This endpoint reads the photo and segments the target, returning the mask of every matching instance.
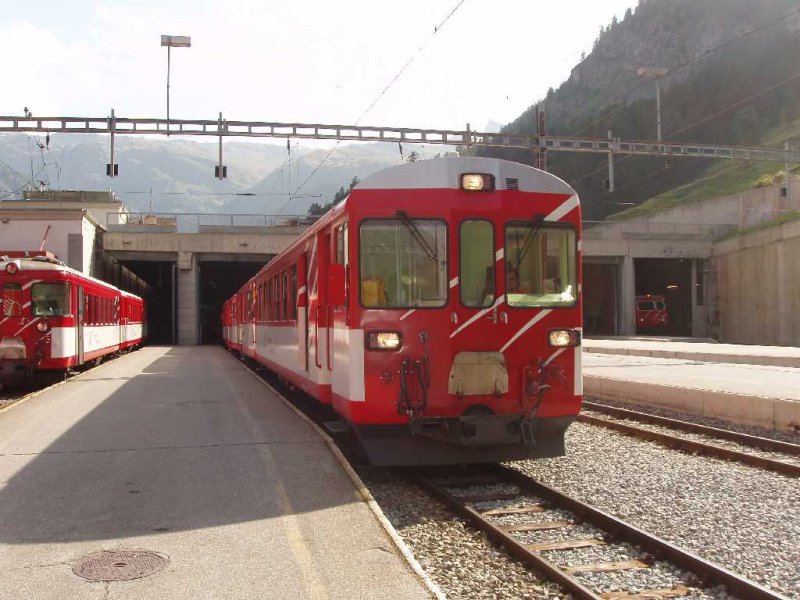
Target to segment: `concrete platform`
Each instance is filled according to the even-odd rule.
[[[220,347],[150,347],[111,362],[0,413],[0,598],[75,599],[180,599],[431,598],[431,591],[420,581],[320,436]],[[166,569],[149,577],[128,581],[91,583],[74,575],[71,568],[83,557],[99,550],[150,550],[170,557]]]
[[[786,432],[800,433],[800,369],[796,368],[746,364],[702,362],[698,359],[694,360],[586,352],[583,356],[584,392],[587,397],[653,405],[698,415],[715,417],[742,424],[759,426]]]
[[[800,368],[800,348],[795,347],[738,345],[716,343],[711,340],[703,340],[688,338],[647,338],[643,337],[627,338],[589,338],[583,340],[584,352],[618,355],[641,356],[664,358],[673,358],[711,362],[747,364]]]

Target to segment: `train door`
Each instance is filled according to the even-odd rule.
[[[457,242],[451,249],[451,264],[458,265],[458,273],[450,272],[451,303],[450,320],[450,334],[452,353],[452,364],[449,385],[450,393],[468,397],[493,394],[498,395],[508,392],[508,374],[500,341],[508,328],[508,313],[506,309],[503,283],[504,259],[503,241],[491,220],[468,217],[457,225]]]
[[[325,329],[325,339],[323,357],[323,363],[328,372],[333,372],[333,361],[334,325],[332,317],[333,309],[330,296],[331,292],[329,278],[333,256],[331,251],[332,237],[330,231],[323,232],[323,242],[320,249],[320,266],[325,266],[325,286],[324,295],[321,296],[323,304],[320,312],[322,316]],[[320,275],[323,274],[321,268]]]
[[[76,286],[76,298],[77,306],[75,324],[76,322],[76,348],[77,364],[80,365],[85,362],[84,337],[85,309],[85,299],[83,286]]]
[[[350,354],[349,346],[350,342],[347,319],[347,279],[348,257],[348,222],[341,222],[333,228],[332,250],[329,271],[329,283],[328,296],[330,309],[330,329],[332,337],[331,342],[332,346],[330,354],[331,360],[331,369],[334,370],[337,363],[341,369],[347,371],[349,366],[347,358]]]
[[[297,320],[299,355],[300,364],[302,370],[309,372],[309,353],[310,331],[309,304],[308,300],[309,294],[309,281],[308,274],[309,270],[308,261],[308,253],[306,252],[300,256],[297,266],[297,277],[298,277],[296,298],[297,306]]]

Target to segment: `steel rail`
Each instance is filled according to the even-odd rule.
[[[483,472],[496,476],[496,483],[513,483],[519,490],[519,495],[530,494],[541,498],[551,509],[556,508],[569,511],[575,515],[575,521],[581,520],[603,530],[609,539],[619,542],[626,542],[637,546],[654,558],[668,562],[698,577],[702,586],[724,585],[730,594],[750,600],[787,600],[783,596],[627,523],[605,512],[584,503],[535,480],[514,469],[499,465],[493,465]],[[487,485],[487,481],[468,480],[464,485],[457,482],[440,484],[434,482],[422,472],[406,472],[410,479],[488,536],[492,542],[505,548],[516,558],[527,564],[551,581],[559,584],[576,598],[594,600],[606,596],[599,595],[585,587],[568,573],[543,557],[540,552],[530,549],[467,504],[475,499],[460,498],[450,493],[445,487],[456,488],[468,485]]]
[[[800,445],[772,439],[755,436],[719,428],[694,423],[611,406],[584,400],[583,406],[592,410],[623,418],[627,418],[695,433],[703,434],[728,440],[747,446],[755,448],[774,451],[796,456],[800,456]]]
[[[601,598],[540,554],[532,551],[508,533],[497,527],[478,512],[437,484],[423,476],[417,475],[411,477],[412,481],[445,504],[451,509],[486,534],[492,542],[507,549],[510,554],[531,567],[549,580],[557,583],[570,593],[578,600],[601,600]]]
[[[619,422],[581,413],[578,417],[578,421],[618,431],[637,438],[655,442],[661,445],[690,452],[694,452],[713,457],[732,461],[794,477],[800,477],[800,464],[795,464],[727,448],[712,444],[697,441]]]
[[[571,497],[508,467],[496,464],[495,471],[500,476],[514,483],[519,489],[536,495],[551,503],[574,513],[586,521],[630,543],[635,544],[651,554],[700,577],[706,586],[724,585],[729,593],[748,600],[787,600],[784,596],[746,579],[724,568],[631,525],[607,513]]]

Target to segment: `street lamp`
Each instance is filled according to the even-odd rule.
[[[657,118],[657,141],[661,142],[662,138],[661,127],[661,113],[660,90],[660,79],[663,75],[667,74],[669,70],[667,68],[645,67],[640,67],[637,72],[637,76],[649,79],[655,79],[656,83]]]
[[[168,50],[167,71],[167,130],[169,130],[169,100],[170,78],[171,47],[191,47],[191,40],[190,36],[183,36],[161,35],[161,45],[162,47],[166,46]]]

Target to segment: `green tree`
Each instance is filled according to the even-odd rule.
[[[350,193],[360,182],[359,176],[354,176],[351,181],[348,187],[340,186],[339,190],[335,193],[333,201],[323,205],[316,202],[312,203],[308,210],[308,215],[313,216],[320,216],[325,214],[334,206],[346,198]]]

